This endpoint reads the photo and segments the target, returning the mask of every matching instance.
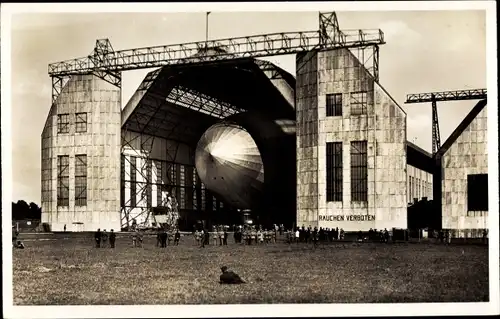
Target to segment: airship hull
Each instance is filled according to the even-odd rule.
[[[262,220],[274,221],[278,223],[286,223],[285,219],[295,219],[296,172],[295,137],[295,120],[269,117],[247,112],[231,116],[212,126],[204,133],[198,143],[195,156],[195,165],[200,178],[207,188],[234,208],[243,209],[250,209],[258,214]]]

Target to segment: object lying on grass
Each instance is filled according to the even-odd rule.
[[[228,271],[226,266],[222,266],[224,267],[221,267],[222,274],[220,276],[220,283],[223,284],[238,284],[247,283],[241,279],[237,274],[231,271]]]
[[[25,248],[24,244],[20,241],[16,241],[18,242],[14,243],[13,247],[19,249],[23,249]]]

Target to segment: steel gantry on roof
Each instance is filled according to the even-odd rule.
[[[374,69],[372,74],[378,82],[378,45],[385,44],[383,32],[379,29],[373,30],[340,30],[335,12],[319,13],[319,31],[287,32],[203,41],[189,43],[149,47],[115,51],[108,39],[97,40],[94,50],[89,56],[50,64],[47,71],[53,80],[52,102],[56,99],[69,76],[80,74],[93,74],[110,82],[117,86],[121,86],[121,71],[133,70],[158,67],[177,64],[202,63],[241,58],[254,58],[298,53],[312,51],[320,51],[347,48],[356,49],[375,48],[373,56]]]

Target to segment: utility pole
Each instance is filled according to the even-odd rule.
[[[207,12],[206,15],[206,49],[208,49],[208,20],[209,14],[212,12]]]

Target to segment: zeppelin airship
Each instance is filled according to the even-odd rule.
[[[287,215],[294,216],[295,209],[296,185],[295,120],[283,118],[277,118],[250,112],[245,112],[228,117],[208,128],[198,142],[195,155],[195,165],[200,178],[207,188],[233,207],[240,209],[249,209],[261,216],[261,220],[275,221],[284,224],[285,220],[279,219]]]

